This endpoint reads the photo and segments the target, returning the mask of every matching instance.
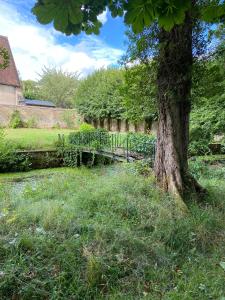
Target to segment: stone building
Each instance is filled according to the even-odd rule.
[[[21,100],[23,99],[21,85],[19,78],[18,73],[13,56],[9,42],[7,37],[1,36],[0,37],[0,47],[8,50],[10,57],[10,61],[9,65],[6,69],[0,70],[0,106],[1,104],[10,105],[18,105]]]

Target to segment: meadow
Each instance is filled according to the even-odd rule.
[[[172,199],[157,189],[153,176],[140,176],[141,165],[133,164],[126,164],[92,168],[64,168],[0,175],[0,300],[21,299],[25,300],[38,299],[66,300],[71,299],[108,299],[112,300],[123,299],[141,299],[156,300],[160,299],[183,300],[196,299],[200,300],[211,299],[223,300],[225,296],[225,256],[224,251],[225,237],[224,233],[225,223],[225,167],[208,167],[199,162],[192,162],[192,172],[208,190],[208,195],[202,204],[189,203],[190,213],[184,218],[178,214]]]
[[[58,134],[64,134],[65,137],[69,135],[69,133],[73,131],[72,129],[44,129],[24,128],[20,128],[16,129],[6,129],[4,130],[6,138],[16,144],[18,149],[34,149],[53,148],[58,139]]]

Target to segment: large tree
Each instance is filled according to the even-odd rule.
[[[153,121],[157,119],[156,91],[156,87],[155,80],[156,74],[155,69],[152,62],[148,65],[142,63],[132,66],[133,67],[127,66],[125,74],[125,80],[121,93],[123,97],[123,104],[125,111],[123,115],[125,118],[134,122],[137,123],[144,120],[150,125]]]
[[[45,100],[49,100],[55,103],[57,107],[67,108],[72,108],[73,99],[79,84],[78,74],[64,71],[62,69],[58,69],[54,67],[44,67],[41,74],[39,74],[40,78],[38,85],[41,98]]]
[[[188,167],[187,154],[189,135],[189,118],[191,106],[190,96],[192,77],[192,45],[193,25],[196,19],[200,19],[211,22],[216,22],[221,20],[224,16],[224,1],[218,0],[142,0],[72,0],[66,1],[62,0],[38,0],[33,10],[33,12],[41,23],[46,24],[53,22],[56,29],[67,34],[79,34],[82,30],[88,34],[94,33],[98,34],[101,24],[97,17],[100,14],[107,8],[111,11],[112,16],[124,16],[125,23],[132,26],[133,32],[140,32],[146,27],[148,27],[155,22],[159,28],[159,53],[158,58],[159,62],[157,75],[159,117],[159,123],[155,171],[157,179],[160,184],[165,190],[173,193],[178,200],[183,200],[188,193],[193,192],[199,192],[200,188],[198,184],[191,178],[188,172]],[[186,207],[182,201],[177,201],[181,206]]]
[[[87,77],[80,81],[80,84],[75,95],[74,103],[80,114],[81,114],[86,118],[93,119],[102,119],[109,118],[120,119],[123,112],[122,97],[120,93],[121,86],[123,85],[124,79],[124,70],[115,69],[109,68],[111,69],[101,69],[96,71]]]
[[[36,99],[41,99],[43,98],[40,91],[40,87],[38,83],[38,82],[31,80],[24,80],[23,82],[22,80],[22,84],[23,94],[24,98],[29,99],[38,100]]]

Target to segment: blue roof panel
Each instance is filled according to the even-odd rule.
[[[50,101],[38,100],[25,99],[24,101],[26,105],[35,106],[50,107],[56,107],[54,103]]]

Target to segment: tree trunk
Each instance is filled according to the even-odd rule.
[[[191,106],[191,101],[190,97],[191,93],[192,64],[193,60],[192,53],[192,18],[187,13],[185,21],[182,25],[176,25],[169,33],[161,28],[160,37],[160,41],[159,64],[157,81],[158,89],[159,119],[158,131],[157,148],[155,167],[156,178],[160,185],[165,191],[169,191],[179,199],[178,203],[185,209],[185,204],[183,201],[188,193],[189,197],[191,192],[195,193],[201,188],[188,173],[188,154],[189,132],[189,118]]]

